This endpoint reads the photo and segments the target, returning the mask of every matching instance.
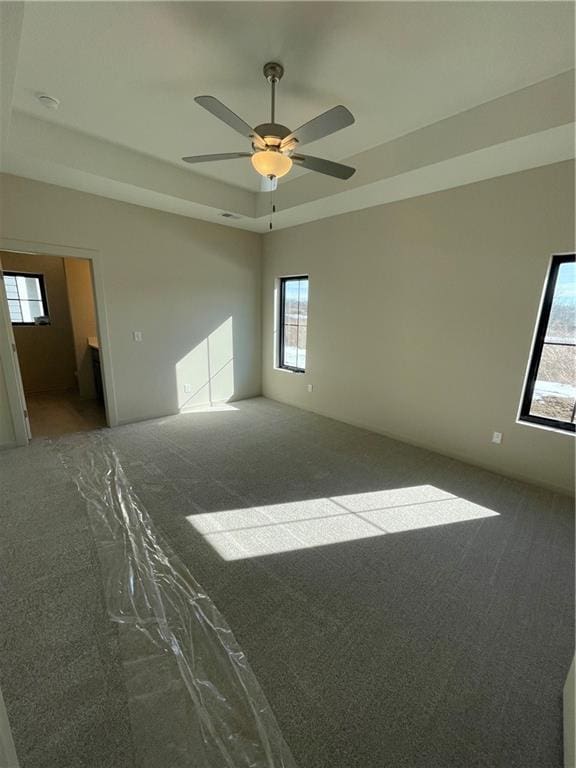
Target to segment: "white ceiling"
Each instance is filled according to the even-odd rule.
[[[247,149],[247,142],[192,102],[195,95],[212,93],[253,125],[268,119],[268,86],[260,71],[267,60],[279,60],[287,70],[279,89],[278,119],[293,128],[334,105],[344,103],[356,117],[356,125],[310,146],[310,153],[339,161],[410,132],[565,71],[574,67],[574,5],[560,2],[291,2],[207,2],[39,2],[25,4],[13,108],[186,168],[186,173],[200,173],[251,190],[258,190],[259,178],[245,159],[188,168],[178,160],[183,155]],[[49,112],[35,101],[36,92],[45,92],[62,100],[59,112]]]

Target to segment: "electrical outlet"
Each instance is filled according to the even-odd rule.
[[[192,392],[192,388],[190,384],[184,384],[184,393],[188,393],[188,394]]]
[[[141,342],[142,340],[142,331],[133,331],[133,340],[136,342]]]
[[[312,392],[313,390],[313,384],[308,384],[307,386],[307,390],[308,392]]]
[[[500,444],[502,443],[503,435],[501,432],[493,432],[492,439],[492,443],[496,444]]]

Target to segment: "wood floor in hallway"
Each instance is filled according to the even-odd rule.
[[[40,437],[52,437],[64,434],[92,430],[107,426],[104,406],[98,400],[83,400],[74,390],[64,392],[27,394],[26,399],[33,438]]]

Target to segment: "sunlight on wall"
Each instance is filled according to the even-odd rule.
[[[187,519],[225,560],[234,560],[339,543],[389,534],[498,516],[496,512],[453,495],[433,486],[424,485],[414,487],[299,501],[258,507],[190,515]]]
[[[205,339],[176,363],[176,376],[178,407],[180,411],[202,405],[225,402],[234,395],[233,335],[233,323],[231,316]]]

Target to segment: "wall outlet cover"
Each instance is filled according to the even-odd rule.
[[[191,393],[192,389],[192,388],[190,384],[184,384],[184,392],[187,393]]]
[[[503,435],[501,432],[493,432],[492,441],[492,443],[496,444],[500,444],[502,443]]]
[[[141,342],[142,340],[142,331],[133,331],[133,340],[136,342]]]
[[[313,390],[313,384],[308,384],[307,387],[308,392],[312,392]]]

